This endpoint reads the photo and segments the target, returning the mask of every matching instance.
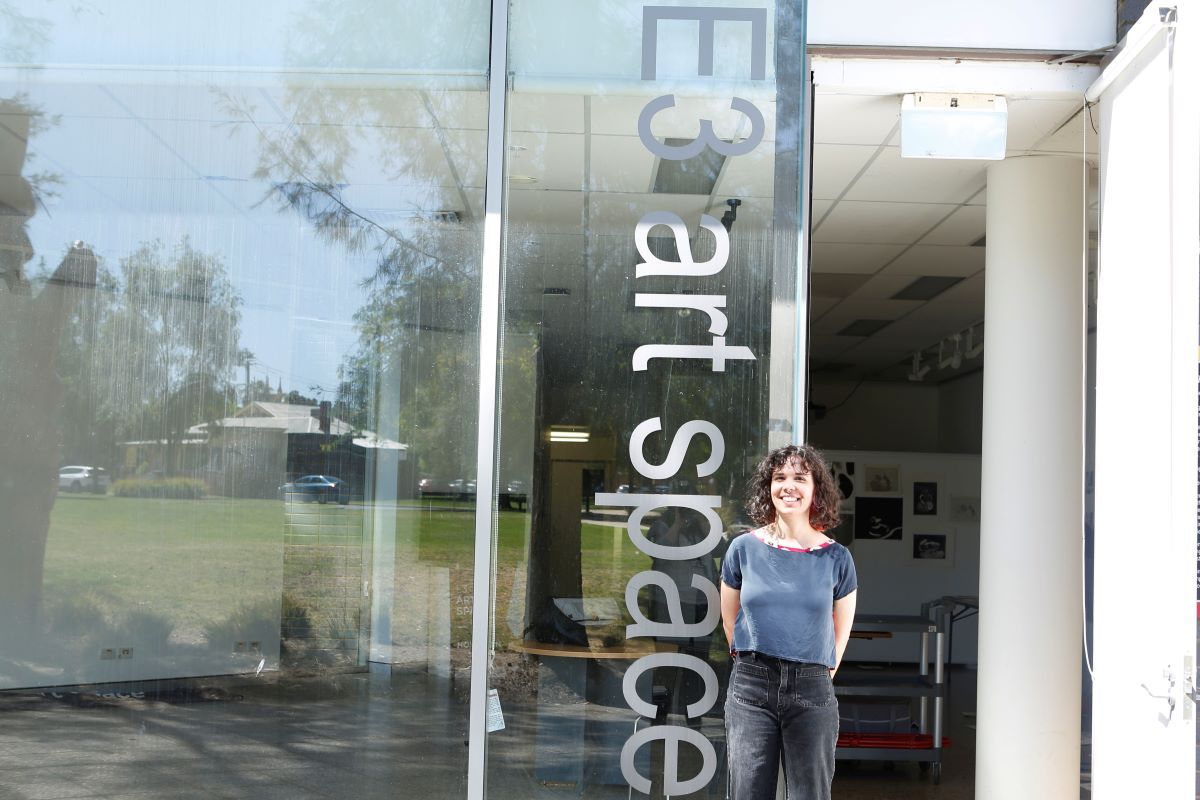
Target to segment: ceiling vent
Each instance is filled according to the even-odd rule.
[[[861,337],[868,337],[874,334],[891,323],[894,320],[866,319],[858,319],[837,333],[838,336]]]
[[[892,296],[892,300],[929,301],[962,281],[963,277],[953,276],[922,276],[915,280],[903,289]]]

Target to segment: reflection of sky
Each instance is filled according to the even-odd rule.
[[[52,270],[71,241],[82,240],[93,246],[112,272],[119,273],[119,262],[142,243],[158,239],[169,249],[187,237],[197,251],[220,257],[243,302],[242,345],[256,355],[252,375],[308,394],[314,385],[333,390],[338,366],[358,342],[353,316],[367,298],[362,283],[375,269],[375,253],[369,248],[357,253],[320,237],[302,216],[267,199],[269,184],[253,176],[262,151],[260,133],[283,138],[292,130],[281,121],[281,100],[260,89],[236,89],[255,102],[255,125],[236,121],[218,106],[212,89],[198,85],[104,86],[48,83],[28,88],[31,102],[59,120],[31,142],[24,173],[55,172],[63,179],[27,226],[36,253]],[[445,186],[433,164],[387,178],[381,168],[384,135],[388,151],[418,162],[429,155],[423,147],[410,147],[405,129],[352,129],[357,150],[338,173],[343,198],[355,211],[383,224],[403,229],[414,224],[414,214],[441,206],[457,190]],[[0,85],[0,97],[15,94]]]
[[[287,0],[208,0],[201,2],[126,0],[79,0],[64,2],[26,2],[24,12],[49,23],[50,40],[33,55],[36,63],[57,64],[187,66],[219,66],[255,69],[328,67],[400,70],[438,70],[482,73],[486,68],[490,14],[488,0],[440,0],[435,5],[423,0],[357,0],[353,3]],[[419,20],[421,36],[411,35]]]

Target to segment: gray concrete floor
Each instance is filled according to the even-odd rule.
[[[466,797],[467,727],[466,687],[422,673],[378,669],[372,672],[323,676],[208,679],[188,685],[143,684],[129,687],[94,687],[87,691],[0,693],[0,800],[55,800],[59,798],[162,799],[219,798],[415,798],[437,800]],[[946,730],[954,743],[945,755],[942,784],[937,786],[913,764],[841,763],[835,781],[834,798],[843,799],[973,798],[974,766],[973,718],[962,713],[974,710],[974,672],[954,669]],[[505,707],[507,728],[491,737],[487,796],[496,800],[569,799],[581,796],[577,786],[539,781],[535,749],[536,707]],[[584,798],[625,798],[627,787],[587,784],[581,793]],[[621,729],[631,719],[629,709],[605,709],[600,712],[620,715]],[[598,761],[616,759],[618,750],[600,752]],[[704,721],[720,737],[720,719]]]

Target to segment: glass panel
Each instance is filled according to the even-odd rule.
[[[1,796],[291,797],[392,796],[397,782],[433,797],[464,796],[475,488],[480,254],[482,240],[488,3],[482,0],[424,4],[312,3],[0,3],[0,510],[0,703],[6,708]]]
[[[489,739],[489,798],[529,798],[539,786],[573,787],[584,796],[724,797],[723,693],[729,661],[714,602],[720,557],[731,536],[748,527],[741,499],[747,471],[777,438],[790,439],[797,265],[802,41],[797,9],[736,2],[712,9],[616,2],[594,6],[518,0],[512,6],[503,380],[499,467],[501,492],[496,568],[495,657],[491,678],[508,725]],[[776,61],[787,65],[788,82],[776,81]],[[522,504],[504,508],[504,488]]]

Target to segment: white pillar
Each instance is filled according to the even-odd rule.
[[[1057,800],[1079,796],[1081,653],[1081,548],[1084,444],[1083,440],[1084,296],[1082,160],[1059,157],[1021,157],[997,163],[988,169],[986,232],[985,369],[984,378],[976,797],[980,800]]]

